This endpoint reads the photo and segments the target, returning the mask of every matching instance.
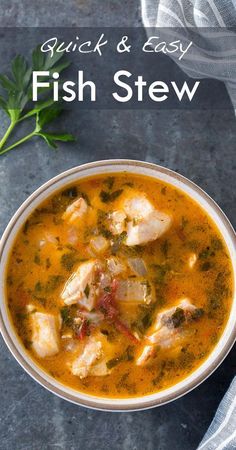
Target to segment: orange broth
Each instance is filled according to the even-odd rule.
[[[232,299],[232,267],[228,252],[222,236],[211,219],[199,205],[181,191],[170,185],[145,176],[119,173],[81,180],[55,194],[40,205],[30,216],[18,234],[9,258],[6,282],[9,311],[17,334],[33,360],[55,379],[79,391],[94,395],[117,398],[147,395],[174,385],[199,367],[213,349],[222,334],[230,311]],[[125,263],[129,257],[142,258],[147,268],[147,277],[156,293],[151,304],[128,302],[118,304],[120,318],[139,340],[135,343],[104,318],[99,325],[92,325],[85,340],[98,329],[108,343],[111,357],[107,363],[110,373],[104,376],[88,376],[81,378],[71,373],[70,365],[85,343],[73,336],[69,339],[60,337],[73,329],[73,318],[77,313],[78,305],[65,306],[60,296],[63,287],[73,271],[84,261],[96,256],[104,262],[113,254]],[[107,221],[107,214],[119,208],[123,198],[134,191],[144,193],[157,209],[171,215],[172,223],[167,232],[158,239],[143,245],[129,247],[110,232]],[[198,318],[184,325],[186,332],[179,345],[166,348],[157,345],[155,356],[145,366],[136,366],[136,359],[146,335],[158,313],[175,305],[178,299],[188,297],[201,313]],[[40,358],[32,348],[32,328],[31,317],[35,311],[44,312],[60,317],[59,350],[56,355]],[[89,212],[77,226],[71,226],[62,216],[66,208],[81,195],[89,205]],[[98,233],[102,234],[109,244],[101,256],[92,255],[89,239]],[[189,258],[194,254],[196,261],[192,270],[188,264]],[[135,278],[130,269],[126,269],[126,277]],[[75,344],[76,350],[71,350],[68,340]],[[28,304],[33,305],[30,312],[26,309]]]

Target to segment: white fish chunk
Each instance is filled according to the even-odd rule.
[[[126,214],[121,210],[116,210],[109,215],[109,226],[110,230],[114,235],[121,234],[125,229]]]
[[[102,345],[101,341],[97,340],[93,337],[90,337],[84,348],[82,353],[76,358],[72,364],[71,370],[73,375],[78,376],[82,379],[88,376],[91,368],[95,363],[101,357],[102,353]]]
[[[171,222],[171,217],[164,213],[155,210],[143,218],[139,219],[135,221],[128,222],[127,227],[127,237],[125,242],[127,246],[142,245],[155,240],[160,237],[169,229]]]
[[[146,217],[152,212],[156,209],[154,207],[152,204],[147,198],[145,194],[139,193],[138,194],[132,197],[127,199],[124,203],[124,210],[126,214],[129,219],[134,219],[138,220],[140,218],[142,219]]]
[[[155,209],[154,205],[149,201],[145,194],[141,193],[138,193],[125,201],[123,207],[128,219],[126,230],[127,232],[126,245],[130,246],[146,244],[148,242],[156,240],[168,230],[171,222],[171,217],[168,215]]]
[[[120,234],[124,231],[128,232],[125,242],[126,245],[130,246],[146,244],[147,242],[154,241],[165,233],[168,229],[171,223],[171,217],[167,214],[161,212],[155,209],[154,205],[149,201],[145,194],[141,193],[137,193],[124,201],[121,209],[110,214],[110,231],[114,234]]]
[[[118,259],[120,258],[115,257],[111,257],[107,259],[107,265],[108,269],[112,275],[117,275],[121,273],[126,269],[124,264]]]
[[[164,347],[169,347],[173,342],[173,338],[176,334],[176,332],[179,333],[178,318],[176,315],[178,312],[182,311],[182,316],[185,323],[191,319],[193,313],[197,308],[193,305],[189,299],[184,298],[175,306],[158,314],[156,320],[154,324],[154,332],[149,336],[147,338],[150,343],[160,345]]]
[[[72,373],[82,378],[92,375],[97,376],[103,376],[107,375],[112,371],[107,366],[107,362],[111,359],[115,357],[114,350],[114,344],[109,342],[108,341],[105,335],[98,331],[94,335],[88,337],[84,347],[80,348],[80,354],[76,358],[72,364],[71,369]]]
[[[83,217],[86,213],[88,209],[88,206],[86,201],[81,197],[80,197],[71,204],[68,206],[66,210],[62,216],[62,218],[70,223],[73,223],[77,221]]]
[[[95,258],[94,260],[90,260],[81,264],[75,272],[74,272],[66,283],[63,290],[61,294],[62,299],[66,305],[70,305],[78,303],[89,311],[92,310],[95,305],[96,294],[95,281],[96,274],[99,267],[99,262]],[[87,292],[85,292],[87,288]]]
[[[116,293],[116,300],[122,302],[131,302],[144,303],[148,304],[152,302],[154,297],[152,285],[148,281],[140,280],[136,280],[130,279],[128,280],[119,280],[118,283]]]
[[[193,314],[197,309],[188,298],[184,298],[175,306],[157,314],[156,321],[145,338],[145,343],[136,361],[136,365],[144,365],[154,356],[158,347],[163,349],[172,347],[173,345],[177,345],[183,338],[186,335],[180,325],[191,320]],[[180,318],[178,318],[178,313],[182,314]]]
[[[58,337],[58,328],[57,319],[54,315],[38,312],[36,312],[31,315],[32,331],[32,347],[38,356],[42,358],[49,356],[55,355],[59,350]]]
[[[111,370],[107,368],[106,360],[101,360],[103,361],[99,362],[93,366],[91,367],[90,371],[90,375],[97,376],[105,376],[109,374],[110,374]]]
[[[148,361],[154,356],[156,348],[152,345],[145,345],[142,350],[139,356],[136,361],[136,365],[141,366],[147,364]]]
[[[97,254],[105,252],[109,246],[109,241],[105,238],[103,236],[99,235],[100,236],[96,236],[90,240],[90,245],[93,251],[94,250]]]
[[[155,344],[159,345],[164,348],[168,348],[173,344],[175,339],[179,334],[179,330],[176,328],[172,328],[165,325],[164,325],[160,327],[158,331],[157,331],[147,338],[148,342],[150,342],[150,344]]]

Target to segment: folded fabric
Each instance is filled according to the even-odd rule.
[[[226,86],[235,110],[236,110],[236,51],[235,47],[236,31],[236,0],[141,0],[142,16],[144,25],[147,29],[149,35],[153,34],[153,28],[158,29],[159,35],[168,34],[178,39],[186,41],[193,40],[193,45],[190,52],[180,61],[175,53],[171,56],[182,69],[192,78],[211,78],[223,81]]]
[[[219,406],[215,416],[208,430],[199,446],[197,450],[227,450],[236,449],[236,377],[235,377]]]

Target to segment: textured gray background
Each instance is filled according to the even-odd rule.
[[[122,112],[88,111],[78,112],[76,120],[69,111],[61,122],[78,136],[78,143],[70,145],[61,145],[57,152],[53,152],[40,141],[36,140],[0,158],[0,226],[2,231],[17,208],[33,190],[53,176],[66,169],[88,161],[112,157],[141,159],[162,164],[183,174],[203,187],[220,205],[235,226],[236,206],[234,200],[236,169],[235,151],[236,145],[235,120],[233,110],[214,111],[214,93],[209,86],[209,93],[212,97],[212,110],[207,112],[193,111],[166,111],[161,113],[153,111],[126,111]],[[146,412],[115,414],[89,411],[68,403],[47,392],[30,378],[13,359],[2,340],[0,338],[0,450],[71,450],[75,449],[94,450],[190,450],[195,449],[211,420],[218,404],[235,372],[236,350],[234,349],[213,376],[193,392],[169,405]],[[0,26],[59,26],[96,26],[105,25],[124,26],[141,25],[138,0],[126,2],[102,0],[58,0],[53,2],[41,0],[37,3],[31,0],[0,0]],[[0,115],[0,134],[7,124],[6,118]]]

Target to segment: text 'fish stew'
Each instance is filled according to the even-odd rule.
[[[7,291],[10,314],[18,334],[31,357],[52,376],[63,383],[80,391],[106,397],[128,397],[149,394],[174,385],[195,370],[211,352],[221,335],[228,317],[232,299],[232,267],[224,241],[211,219],[194,201],[180,191],[169,185],[151,178],[128,174],[117,174],[109,177],[101,176],[86,179],[57,193],[42,204],[28,219],[17,237],[9,259],[7,278]]]

